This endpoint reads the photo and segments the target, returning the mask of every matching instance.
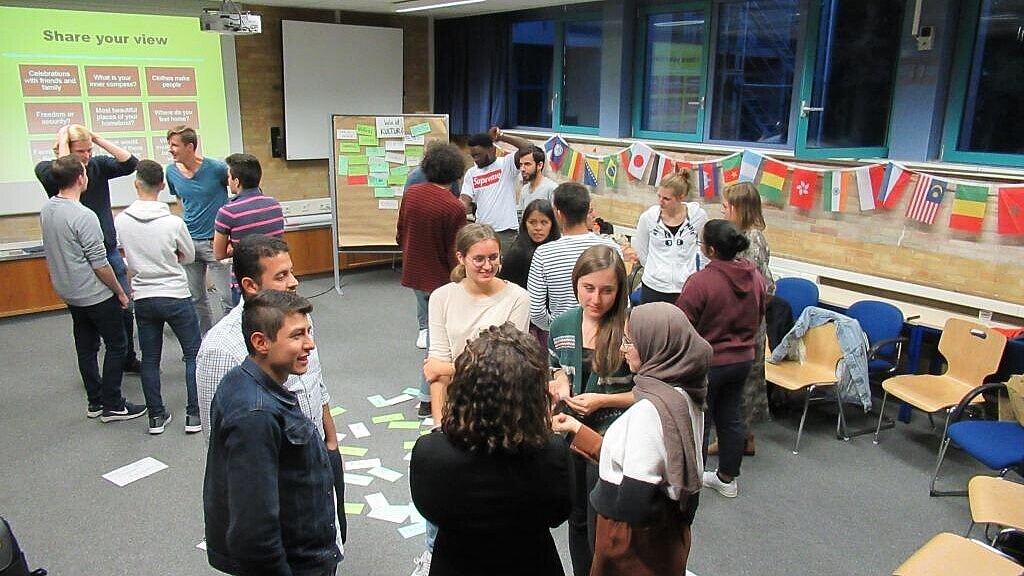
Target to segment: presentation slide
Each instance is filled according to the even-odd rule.
[[[221,159],[229,153],[229,135],[220,36],[200,31],[197,18],[6,7],[0,8],[0,133],[5,136],[6,150],[0,157],[0,215],[37,212],[47,198],[33,173],[37,162],[54,158],[55,135],[63,125],[80,124],[139,157],[157,160],[162,164],[170,162],[166,141],[166,129],[183,124],[195,128],[200,135],[200,153]],[[134,197],[130,178],[122,178],[113,191],[114,206],[128,204]],[[94,155],[107,153],[96,145]]]

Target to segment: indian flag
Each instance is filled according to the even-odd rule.
[[[986,211],[989,188],[983,185],[957,184],[949,224],[949,228],[980,234]]]
[[[847,192],[847,186],[843,171],[829,171],[824,174],[824,185],[822,190],[823,206],[823,210],[827,212],[841,212]]]

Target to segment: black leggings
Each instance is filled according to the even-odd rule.
[[[708,374],[709,383],[707,400],[709,418],[705,418],[704,443],[704,455],[706,459],[709,434],[713,421],[717,435],[719,450],[719,463],[718,470],[724,475],[734,477],[739,476],[745,441],[746,427],[741,414],[741,404],[743,387],[752,366],[752,361],[712,367]]]

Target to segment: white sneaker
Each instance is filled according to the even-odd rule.
[[[424,551],[421,556],[414,560],[416,567],[410,576],[428,576],[430,571],[430,567],[432,555],[430,551]]]
[[[702,483],[704,487],[710,488],[715,490],[725,497],[730,498],[735,498],[738,494],[738,489],[737,482],[735,478],[731,481],[727,483],[719,479],[717,471],[707,471],[703,472]]]
[[[420,330],[416,342],[416,347],[420,349],[426,349],[427,345],[427,329],[422,329],[424,330]]]

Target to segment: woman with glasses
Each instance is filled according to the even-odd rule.
[[[641,303],[658,301],[675,303],[684,283],[689,276],[708,263],[702,256],[698,246],[699,235],[709,216],[698,202],[686,202],[694,188],[692,171],[684,170],[662,179],[657,191],[658,203],[642,213],[638,220],[632,245],[643,268],[641,292]]]
[[[691,542],[690,532],[702,483],[703,407],[707,392],[707,376],[712,350],[677,307],[666,303],[654,303],[635,307],[623,332],[620,348],[630,369],[636,374],[632,394],[637,401],[608,428],[603,437],[573,417],[561,413],[552,417],[553,430],[572,434],[571,451],[599,463],[600,479],[589,496],[597,512],[596,539],[591,576],[622,575],[641,576],[684,575]]]
[[[586,249],[576,262],[572,275],[573,291],[580,304],[555,318],[550,327],[548,345],[554,377],[550,385],[554,400],[600,435],[634,402],[631,374],[620,349],[628,305],[628,288],[623,261],[614,248],[600,244]],[[596,465],[580,456],[574,456],[573,510],[569,520],[569,542],[574,576],[585,576],[589,574],[594,551],[595,513],[588,497],[598,478]]]

